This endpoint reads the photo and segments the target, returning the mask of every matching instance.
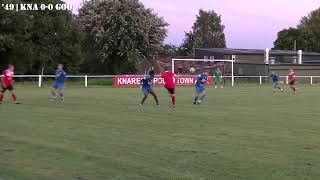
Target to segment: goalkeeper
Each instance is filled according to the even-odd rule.
[[[219,87],[216,85],[219,83],[221,88],[223,88],[221,81],[222,80],[221,75],[222,77],[222,73],[219,67],[218,66],[214,73],[215,87],[215,88]]]

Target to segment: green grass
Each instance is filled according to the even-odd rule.
[[[177,88],[177,106],[175,110],[170,109],[170,100],[164,88],[156,88],[162,107],[156,107],[151,96],[142,108],[138,106],[141,96],[139,88],[117,89],[110,87],[80,88],[70,87],[66,89],[66,101],[62,103],[49,100],[49,89],[17,86],[17,93],[22,105],[13,105],[7,95],[5,104],[0,105],[0,180],[81,180],[132,179],[136,180],[163,179],[184,179],[250,180],[314,180],[320,178],[320,127],[319,94],[320,86],[300,86],[299,92],[295,97],[288,92],[274,94],[270,86],[245,86],[221,89],[208,88],[208,99],[200,106],[192,106],[193,88]]]

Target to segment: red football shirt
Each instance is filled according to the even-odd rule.
[[[292,81],[296,81],[296,76],[295,72],[291,72],[290,74],[289,72],[289,80]]]
[[[164,80],[165,84],[165,87],[168,88],[175,88],[176,84],[175,86],[175,74],[169,71],[164,71],[161,76]]]
[[[9,86],[13,84],[13,78],[14,72],[10,70],[5,70],[4,72],[3,70],[2,77],[2,82],[3,82],[5,86]]]

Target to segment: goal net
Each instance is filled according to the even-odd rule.
[[[231,82],[231,86],[234,86],[234,62],[233,60],[205,59],[172,59],[171,67],[172,71],[173,72],[178,75],[193,75],[201,73],[205,69],[210,69],[210,76],[214,76],[217,73],[221,74],[222,78],[222,81],[225,85],[225,83],[230,81]]]

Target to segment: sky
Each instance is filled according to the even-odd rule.
[[[308,15],[308,13],[320,7],[320,0],[139,0],[148,8],[153,9],[155,13],[164,18],[169,25],[168,28],[168,36],[165,41],[167,43],[177,45],[181,44],[184,38],[184,32],[190,31],[198,13],[199,9],[212,10],[221,15],[222,22],[225,26],[225,33],[228,48],[251,48],[256,49],[269,48],[273,47],[273,43],[277,36],[277,32],[285,28],[296,27],[302,17]],[[80,7],[83,0],[63,0],[67,3],[72,4],[75,12]]]

